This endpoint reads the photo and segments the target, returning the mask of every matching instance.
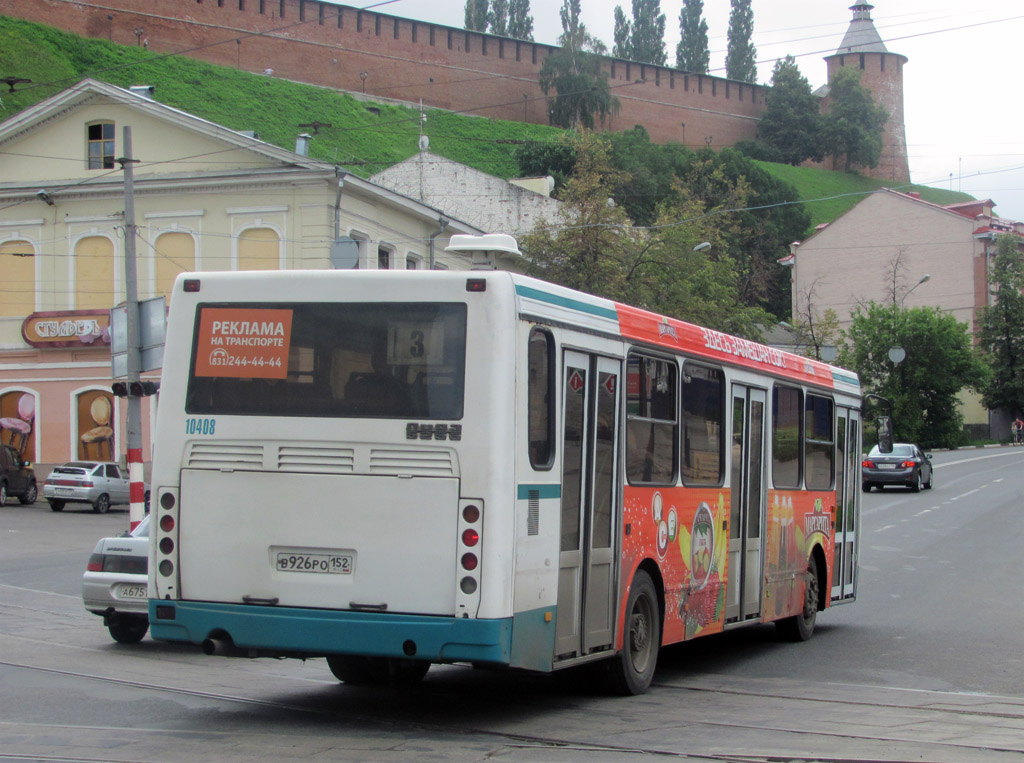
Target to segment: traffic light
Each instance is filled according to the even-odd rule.
[[[112,391],[115,396],[120,397],[136,397],[140,398],[156,394],[160,386],[160,382],[148,381],[138,381],[134,382],[114,382],[112,385]]]

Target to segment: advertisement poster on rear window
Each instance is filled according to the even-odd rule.
[[[261,308],[204,308],[201,313],[195,360],[195,376],[200,377],[254,378],[285,379],[287,375],[292,315],[292,310]]]

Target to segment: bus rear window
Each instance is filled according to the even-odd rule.
[[[197,312],[185,413],[267,416],[456,419],[462,418],[465,369],[466,306],[460,303],[345,303],[239,304],[202,304]]]

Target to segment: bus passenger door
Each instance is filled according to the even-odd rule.
[[[556,657],[578,656],[612,645],[614,641],[614,580],[615,564],[613,524],[616,520],[619,493],[617,454],[618,410],[620,365],[618,361],[594,355],[566,351],[563,380],[563,402],[562,490],[556,649]]]
[[[858,502],[861,477],[860,456],[860,412],[854,409],[837,407],[836,508],[835,515],[833,568],[830,601],[839,601],[855,596],[857,557],[857,538],[859,519]]]
[[[766,392],[734,383],[732,397],[732,420],[728,580],[726,604],[726,623],[738,622],[760,616],[761,611],[761,578],[764,506],[764,459],[763,454]]]

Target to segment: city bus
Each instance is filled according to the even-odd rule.
[[[511,272],[356,270],[198,273],[179,276],[171,299],[156,436],[149,586],[152,637],[200,646],[207,654],[321,658],[343,682],[409,684],[422,679],[432,664],[455,663],[551,672],[604,659],[611,688],[622,694],[642,694],[652,681],[660,646],[769,621],[789,640],[810,639],[819,610],[854,601],[857,590],[862,397],[856,374],[802,356]]]

